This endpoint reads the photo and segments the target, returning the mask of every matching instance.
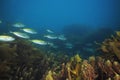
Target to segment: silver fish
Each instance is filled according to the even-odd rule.
[[[13,24],[13,27],[19,27],[17,28],[25,27],[25,25],[21,23],[17,23]]]
[[[1,19],[0,21],[0,25],[2,23]]]
[[[49,39],[57,39],[57,36],[51,35],[45,35],[43,36]]]
[[[43,45],[47,45],[47,42],[42,40],[35,39],[30,41],[36,44]]]
[[[37,32],[32,29],[28,28],[21,29],[24,31],[24,32],[32,34],[37,34]]]
[[[54,32],[48,29],[46,31],[50,33],[54,33]]]
[[[27,34],[20,32],[9,32],[11,33],[18,37],[22,38],[26,38],[26,39],[30,38]]]
[[[63,41],[68,39],[63,35],[62,35],[58,36],[59,41],[60,40],[64,40]]]
[[[13,41],[16,39],[12,37],[7,35],[0,35],[0,41],[8,42]]]
[[[65,44],[66,48],[72,49],[74,47],[73,44],[69,43],[67,43]]]

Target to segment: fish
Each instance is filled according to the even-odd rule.
[[[66,48],[71,49],[73,48],[73,44],[69,43],[67,43],[65,44]]]
[[[50,46],[54,46],[54,44],[50,42],[46,43]]]
[[[49,33],[54,33],[54,32],[48,29],[46,31]]]
[[[0,41],[6,42],[10,42],[15,40],[16,39],[12,37],[7,35],[0,35]]]
[[[26,33],[18,32],[14,32],[10,31],[10,33],[11,33],[18,37],[27,39],[30,38]]]
[[[46,44],[53,48],[58,48],[58,46],[50,42],[49,42]]]
[[[32,29],[28,28],[21,29],[24,31],[24,32],[32,34],[37,34],[37,32]]]
[[[0,21],[0,25],[2,23],[1,19]]]
[[[90,47],[94,45],[92,43],[88,43],[84,45],[87,47]]]
[[[57,39],[57,36],[51,35],[45,35],[43,36],[49,39]]]
[[[14,26],[12,27],[16,27],[20,28],[25,27],[25,25],[21,23],[16,23],[12,25]]]
[[[51,46],[52,48],[57,49],[59,47],[56,45]]]
[[[63,35],[60,35],[58,38],[59,40],[63,40],[64,41],[68,39]]]
[[[36,44],[43,45],[47,45],[47,42],[43,40],[34,39],[30,41]]]
[[[90,53],[94,53],[96,50],[94,48],[90,47],[84,47],[83,50]]]

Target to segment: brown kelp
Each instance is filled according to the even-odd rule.
[[[49,70],[44,78],[44,80],[110,80],[108,79],[113,80],[120,80],[120,65],[118,61],[111,62],[113,61],[109,60],[105,60],[104,58],[97,56],[99,57],[93,57],[95,56],[89,57],[89,60],[81,59],[79,55],[78,54],[76,55],[75,56],[71,58],[71,60],[66,63],[61,64],[60,67],[55,67],[60,69],[51,69]]]
[[[47,73],[45,78],[43,79],[48,80],[120,80],[120,62],[119,64],[120,56],[120,47],[119,49],[120,45],[120,32],[118,31],[117,31],[115,36],[112,35],[111,38],[107,39],[106,39],[101,43],[97,43],[95,44],[99,44],[100,48],[98,49],[101,51],[102,55],[98,56],[93,56],[89,57],[88,61],[87,59],[82,59],[77,53],[74,57],[70,57],[72,58],[67,62],[62,64],[58,67],[60,69],[50,69]]]
[[[51,51],[46,48],[40,48],[36,47],[30,43],[23,40],[17,40],[13,42],[5,43],[1,42],[0,45],[0,80],[120,80],[120,64],[119,62],[120,58],[119,54],[120,48],[119,49],[120,43],[120,32],[118,31],[115,33],[118,35],[114,36],[112,34],[111,38],[107,39],[106,39],[101,43],[97,43],[95,44],[99,44],[99,50],[102,54],[103,55],[95,56],[91,56],[87,59],[84,59],[78,54],[71,56],[71,57],[67,55],[62,51]]]
[[[100,50],[102,50],[102,52],[111,56],[115,56],[116,57],[120,60],[120,53],[119,55],[120,51],[120,34],[119,36],[120,31],[116,31],[116,35],[114,36],[115,35],[111,35],[111,38],[106,39],[101,43],[102,44],[96,43],[100,45]]]
[[[18,41],[7,43],[2,43],[1,41],[0,50],[0,58],[1,56],[0,61],[0,80],[40,80],[43,76],[43,75],[46,71],[48,69],[49,63],[47,57],[43,56],[44,52],[43,52],[32,46],[27,42],[26,42],[22,40],[18,40]]]

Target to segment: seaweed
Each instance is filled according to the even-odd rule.
[[[119,62],[120,58],[119,54],[120,48],[119,49],[120,43],[120,37],[118,33],[118,31],[116,36],[113,36],[112,34],[111,38],[106,39],[101,43],[95,43],[98,45],[99,49],[98,49],[102,54],[98,56],[91,56],[87,59],[84,59],[78,54],[73,55],[69,56],[63,51],[53,51],[46,48],[39,48],[24,40],[17,40],[13,42],[7,43],[0,43],[0,80],[120,80],[120,64]]]

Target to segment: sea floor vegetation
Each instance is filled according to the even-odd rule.
[[[76,53],[75,55],[71,57],[61,51],[57,52],[57,53],[49,51],[49,50],[41,48],[38,48],[34,46],[30,43],[23,40],[17,40],[13,42],[6,43],[2,42],[0,42],[0,80],[120,80],[120,31],[116,31],[116,34],[111,36],[111,38],[107,39],[106,39],[101,43],[94,42],[98,45],[99,48],[95,50],[97,50],[102,54],[98,56],[91,56],[87,59],[84,59],[80,56],[81,55]]]

